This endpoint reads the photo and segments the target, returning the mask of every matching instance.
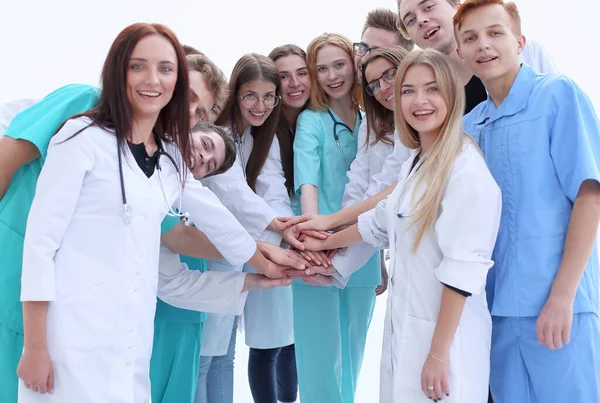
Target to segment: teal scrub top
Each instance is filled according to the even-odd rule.
[[[72,84],[60,88],[52,93],[36,104],[18,114],[10,124],[5,133],[6,136],[29,141],[36,146],[40,153],[40,158],[20,167],[15,173],[5,195],[0,201],[0,244],[2,248],[0,255],[0,323],[19,333],[23,333],[22,307],[20,301],[21,278],[23,247],[27,219],[34,195],[38,178],[45,158],[49,142],[60,126],[72,116],[87,111],[96,105],[100,92],[98,88],[86,85]]]
[[[168,304],[157,298],[157,303],[155,316],[155,320],[183,323],[201,323],[205,321],[206,313],[197,311],[178,308]],[[204,259],[195,258],[186,256],[180,256],[181,262],[186,264],[190,270],[198,270],[202,272],[205,272],[207,268],[207,261]],[[180,218],[171,216],[166,216],[161,225],[161,233],[165,233],[172,229],[180,220]]]
[[[294,153],[294,183],[296,194],[301,195],[301,185],[310,184],[318,188],[318,196],[319,214],[332,214],[342,209],[342,200],[346,184],[349,180],[347,175],[350,165],[356,156],[358,134],[361,122],[361,115],[357,113],[353,133],[344,125],[334,123],[343,121],[331,110],[320,111],[307,109],[300,114],[297,121],[293,147]],[[378,286],[381,281],[379,253],[375,253],[365,266],[352,275],[347,286]],[[334,135],[334,125],[339,141],[339,148]]]

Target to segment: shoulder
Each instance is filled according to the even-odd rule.
[[[472,192],[476,194],[485,194],[500,195],[500,190],[488,168],[484,158],[479,148],[470,137],[466,136],[464,145],[460,153],[456,159],[451,172],[450,183],[463,188],[467,188]]]
[[[50,142],[54,144],[63,142],[67,140],[73,140],[79,142],[93,142],[105,137],[112,132],[102,128],[96,124],[88,117],[80,117],[67,120]]]
[[[301,112],[298,118],[297,124],[309,122],[319,120],[325,112],[319,110],[305,109],[305,110]]]
[[[463,118],[463,125],[466,127],[470,125],[474,124],[482,120],[484,116],[488,101],[487,100],[480,103],[475,107],[467,114]]]

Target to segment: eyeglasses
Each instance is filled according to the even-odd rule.
[[[379,92],[381,88],[380,81],[382,79],[388,84],[394,83],[398,67],[391,67],[382,73],[380,77],[370,82],[366,87],[366,91],[370,96],[374,96],[378,92]]]
[[[271,109],[275,107],[279,103],[280,97],[279,95],[272,94],[268,94],[261,99],[263,103],[266,108]],[[254,94],[246,94],[248,95],[240,96],[242,100],[243,105],[247,108],[252,108],[259,104],[260,99]]]
[[[365,55],[368,52],[376,49],[379,47],[370,47],[366,44],[362,42],[358,42],[360,43],[353,43],[353,51],[356,55],[361,57]]]

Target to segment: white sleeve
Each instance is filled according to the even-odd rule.
[[[368,243],[377,248],[388,248],[388,226],[386,214],[386,208],[389,197],[379,202],[375,208],[358,216],[358,230],[362,237],[364,242]]]
[[[550,55],[540,42],[533,40],[527,40],[525,48],[521,55],[521,61],[529,65],[537,72],[543,74],[559,74],[559,70],[554,61]]]
[[[40,100],[34,99],[22,99],[20,100],[14,101],[0,105],[0,136],[4,134],[11,122],[17,114],[31,106]]]
[[[162,300],[170,305],[180,308],[219,314],[241,315],[243,311],[248,292],[242,292],[246,274],[237,272],[201,272],[197,270],[189,270],[186,265],[181,263],[178,255],[174,254],[165,246],[161,244],[159,264],[159,274],[157,296]]]
[[[258,239],[263,232],[273,220],[277,217],[277,213],[260,197],[249,188],[238,160],[232,167],[224,173],[201,180],[202,184],[209,188],[220,200],[222,203],[236,218],[254,239]]]
[[[350,277],[354,273],[364,266],[379,249],[374,247],[370,244],[362,241],[361,243],[349,246],[345,252],[339,252],[332,258],[332,265],[336,268],[336,273],[333,275],[334,279],[334,285],[339,288],[344,288]]]
[[[95,165],[94,150],[97,146],[90,140],[95,137],[85,130],[76,136],[68,138],[88,124],[81,119],[68,121],[50,142],[46,159],[38,180],[34,197],[28,218],[23,249],[23,261],[21,283],[21,301],[53,301],[56,295],[55,276],[55,256],[61,245],[64,234],[67,230],[77,204],[85,178]]]
[[[397,181],[402,166],[408,159],[410,155],[410,150],[399,141],[396,131],[394,134],[394,146],[393,151],[385,160],[382,171],[372,177],[371,182],[364,196],[365,200],[382,191]]]
[[[285,182],[285,178],[281,159],[280,146],[277,137],[275,136],[263,167],[257,178],[256,185],[256,194],[261,197],[276,213],[279,216],[289,217],[294,215],[291,207],[291,203]],[[261,235],[259,239],[276,245],[280,245],[283,237],[280,233],[266,229]]]
[[[200,231],[204,233],[226,260],[233,265],[239,265],[248,261],[254,254],[256,250],[256,243],[254,239],[236,219],[232,213],[224,206],[216,195],[198,181],[188,172],[187,178],[182,198],[182,211],[190,213],[190,219]]]
[[[367,120],[363,118],[358,135],[358,151],[355,158],[351,164],[350,169],[347,173],[349,180],[345,187],[342,203],[342,208],[345,208],[363,200],[366,191],[369,185],[371,179],[370,166],[370,154],[366,145],[368,135],[367,130]]]
[[[493,265],[491,258],[499,227],[501,212],[501,193],[488,170],[481,156],[474,154],[478,152],[471,148],[471,155],[457,158],[441,203],[440,214],[435,225],[435,232],[443,258],[435,273],[440,282],[473,294],[480,294],[485,286],[488,271]]]

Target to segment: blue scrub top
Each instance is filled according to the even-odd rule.
[[[500,228],[493,256],[495,263],[489,274],[487,287],[488,301],[492,315],[511,317],[527,317],[538,316],[548,297],[563,256],[565,240],[574,202],[582,182],[589,179],[600,181],[600,123],[590,100],[574,82],[562,75],[542,75],[535,73],[529,65],[523,64],[507,97],[497,109],[489,97],[464,118],[464,130],[473,136],[482,150],[489,168],[502,192],[502,215]],[[573,313],[590,312],[597,313],[599,284],[597,244],[596,243],[578,288]]]
[[[293,147],[294,153],[294,181],[296,193],[300,198],[302,184],[311,184],[318,188],[318,196],[319,214],[331,214],[342,209],[342,200],[346,184],[350,181],[346,175],[350,165],[356,156],[358,134],[361,122],[361,116],[357,113],[353,133],[344,126],[337,123],[336,132],[339,139],[339,148],[336,142],[333,131],[335,123],[327,110],[321,111],[307,109],[300,114],[297,121]],[[351,276],[347,286],[378,286],[381,281],[380,266],[377,252],[365,266]],[[341,123],[342,119],[330,110],[336,121]]]

